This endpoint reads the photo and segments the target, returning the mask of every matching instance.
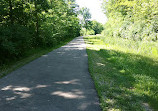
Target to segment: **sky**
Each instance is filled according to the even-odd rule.
[[[86,7],[90,9],[90,12],[92,16],[92,20],[95,20],[101,23],[105,24],[106,20],[107,22],[107,17],[106,16],[103,12],[101,8],[101,0],[76,0],[77,4],[81,7]]]

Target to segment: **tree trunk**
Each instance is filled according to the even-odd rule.
[[[12,0],[9,0],[9,13],[11,24],[15,23],[14,22],[13,17],[13,11]]]
[[[37,42],[39,42],[39,21],[38,12],[37,5],[37,1],[35,0],[35,11],[36,23],[36,27],[35,25],[36,29],[36,38]],[[36,44],[38,45],[38,43]]]

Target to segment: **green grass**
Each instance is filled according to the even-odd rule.
[[[149,50],[147,54],[145,49],[143,52],[143,48],[140,52],[140,48],[143,47],[146,49],[151,47],[151,43],[147,43],[144,45],[139,45],[133,41],[124,40],[120,38],[114,39],[116,38],[103,37],[92,36],[88,37],[84,37],[87,44],[87,49],[89,64],[89,70],[93,79],[94,79],[95,83],[96,89],[100,98],[101,106],[103,110],[104,111],[137,111],[154,110],[158,110],[158,59],[158,55],[156,52],[152,53],[148,53],[153,50]],[[141,44],[143,43],[138,43]]]
[[[24,56],[19,59],[15,60],[11,60],[8,62],[0,66],[0,78],[1,78],[5,76],[11,72],[19,68],[32,61],[38,58],[43,55],[48,53],[54,50],[55,49],[56,49],[66,44],[72,40],[74,38],[70,38],[64,41],[62,41],[57,45],[53,47],[49,48],[41,48],[31,49],[26,52],[25,56]]]

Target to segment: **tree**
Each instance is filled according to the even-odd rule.
[[[158,12],[157,14],[158,7],[157,0],[115,0],[104,0],[103,5],[104,9],[106,10],[106,14],[108,18],[109,21],[106,24],[104,34],[109,36],[116,37],[120,37],[128,39],[137,40],[138,40],[157,41],[158,37],[157,32],[158,34]]]
[[[20,57],[24,56],[28,49],[30,50],[31,49],[39,47],[41,48],[46,47],[51,47],[56,45],[62,41],[69,38],[75,37],[79,35],[80,26],[78,17],[77,16],[77,10],[78,6],[75,2],[75,0],[0,0],[0,49],[1,53],[0,58],[0,64],[2,64],[7,61],[11,59],[16,59]]]
[[[93,22],[92,20],[92,27],[91,25],[92,28],[95,32],[95,34],[101,34],[101,33],[103,29],[103,25],[100,23],[94,20]]]
[[[80,14],[82,17],[81,21],[82,27],[86,28],[87,30],[89,21],[91,19],[91,15],[88,8],[83,7],[83,8],[80,9]]]

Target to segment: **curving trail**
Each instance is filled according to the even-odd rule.
[[[8,75],[0,80],[0,111],[101,111],[99,104],[99,100],[96,92],[94,86],[93,82],[88,71],[88,62],[85,43],[84,42],[83,37],[77,37],[68,44],[49,53],[41,57],[22,67]]]

